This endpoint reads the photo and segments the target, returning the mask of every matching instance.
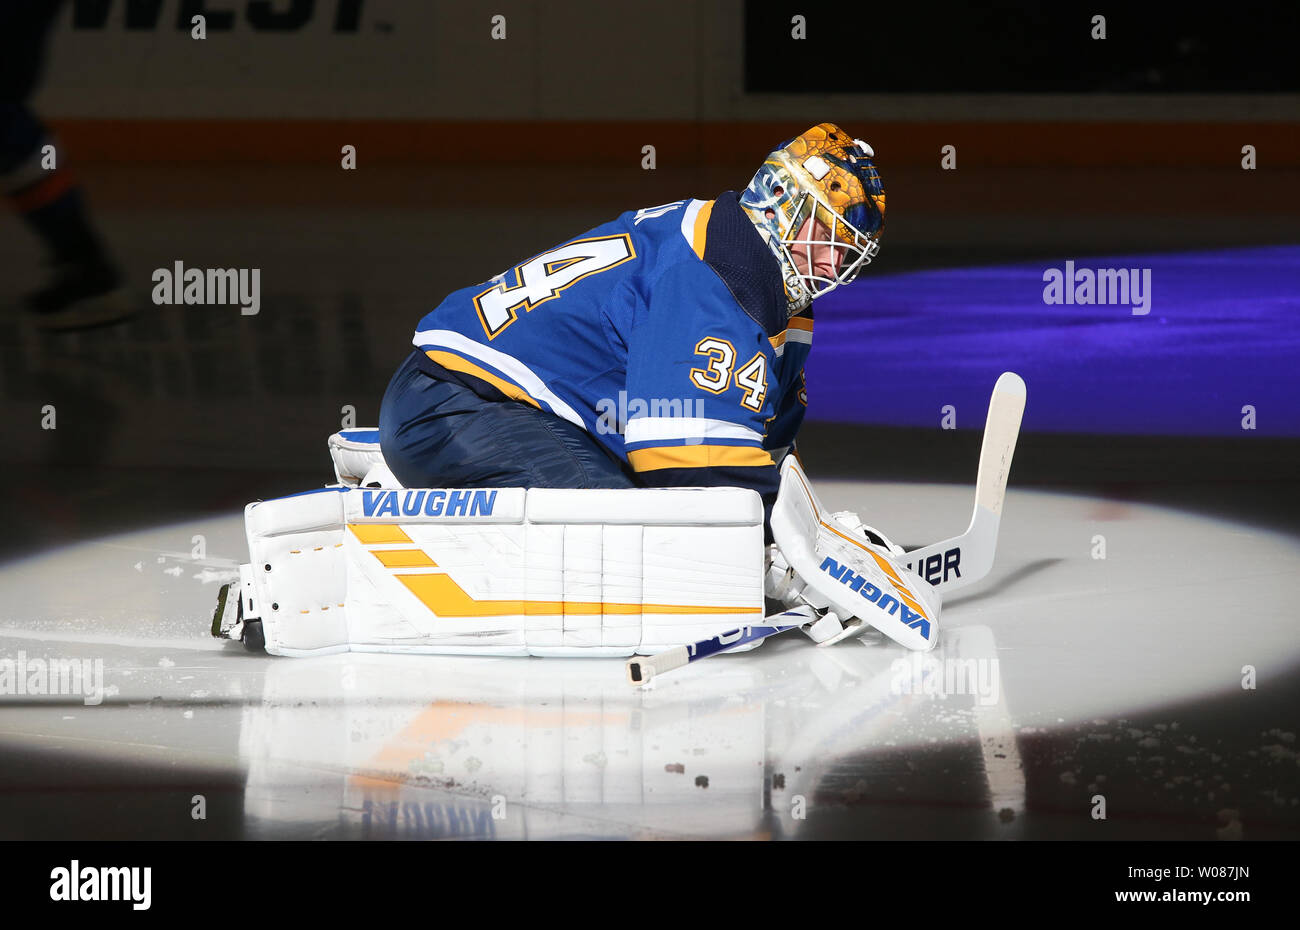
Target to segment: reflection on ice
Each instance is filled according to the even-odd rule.
[[[289,825],[375,838],[703,837],[758,838],[794,835],[819,800],[819,779],[838,758],[907,740],[927,708],[941,701],[950,715],[960,708],[970,716],[967,731],[952,736],[974,742],[1008,724],[1000,693],[991,704],[943,667],[955,660],[997,674],[993,637],[986,627],[955,630],[927,660],[918,690],[910,670],[902,675],[904,653],[890,643],[818,649],[801,640],[774,643],[757,653],[712,660],[644,690],[627,687],[618,662],[550,659],[485,659],[352,655],[307,661],[267,661],[261,702],[244,709],[239,750],[249,766],[244,810],[253,833]]]

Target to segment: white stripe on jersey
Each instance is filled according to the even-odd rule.
[[[415,332],[412,343],[417,347],[440,346],[485,363],[500,371],[535,399],[545,404],[553,413],[587,431],[587,426],[573,408],[549,390],[541,378],[520,361],[509,355],[476,342],[455,331],[441,330]]]
[[[775,345],[773,349],[775,356],[779,358],[783,356],[786,344],[793,342],[811,345],[813,334],[811,331],[790,328],[784,331],[785,337],[779,345]]]
[[[761,446],[763,435],[748,427],[722,420],[696,417],[638,417],[630,420],[626,425],[624,440],[628,443],[651,441],[694,439],[736,439],[749,441]]]
[[[694,236],[695,224],[699,211],[708,201],[693,199],[688,204],[682,217],[680,229],[683,236],[691,249],[695,249]]]

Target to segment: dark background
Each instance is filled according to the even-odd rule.
[[[53,112],[44,113],[83,183],[95,219],[136,292],[140,315],[126,324],[69,336],[37,333],[20,309],[20,296],[46,273],[42,251],[16,221],[0,225],[0,457],[20,480],[0,488],[0,503],[18,531],[0,545],[14,552],[188,511],[219,511],[330,480],[324,441],[352,407],[357,425],[373,425],[387,377],[406,353],[413,324],[445,294],[631,208],[743,186],[766,150],[818,120],[835,119],[875,144],[890,203],[884,247],[869,276],[1105,255],[1296,243],[1300,216],[1300,144],[1294,95],[1221,91],[1295,89],[1295,10],[1256,4],[1126,7],[1108,14],[1108,39],[1095,42],[1080,5],[872,6],[848,18],[810,11],[807,41],[789,40],[792,9],[775,2],[638,7],[601,19],[586,4],[508,5],[510,40],[488,40],[488,7],[440,7],[440,32],[417,38],[416,77],[458,53],[481,68],[437,75],[424,119],[319,116],[344,109],[329,90],[265,85],[186,92],[184,117],[160,111],[156,76],[132,91],[128,81],[148,63],[181,50],[178,84],[219,66],[195,55],[238,56],[246,71],[293,56],[311,28],[344,51],[367,39],[403,36],[402,5],[363,4],[355,21],[320,3],[306,19],[259,21],[253,4],[211,18],[208,45],[191,42],[178,5],[141,20],[128,3],[64,6],[44,79]],[[1030,383],[1030,426],[1017,451],[1016,483],[1083,488],[1246,515],[1273,525],[1295,525],[1297,440],[1267,435],[1167,436],[1033,431],[1034,384]],[[855,424],[825,423],[814,395],[801,445],[813,475],[970,482],[978,452],[980,416],[963,417],[958,430],[901,426],[863,404]],[[234,308],[153,307],[148,300],[150,272],[178,260],[195,267],[260,267],[263,311],[245,318]],[[637,46],[637,22],[680,43],[604,78],[592,60]],[[513,108],[522,89],[501,72],[526,57],[529,73],[559,89]],[[1001,365],[991,362],[957,401],[980,410]],[[1122,76],[1154,69],[1182,75],[1156,94]],[[340,142],[358,146],[360,170],[339,170]],[[910,385],[875,383],[869,359],[860,372],[865,388],[906,391]],[[944,335],[941,321],[909,333],[904,344]],[[1259,147],[1259,169],[1240,170],[1244,142]],[[958,171],[940,169],[942,145],[959,148]],[[45,404],[58,409],[58,429],[38,429]],[[656,170],[641,167],[644,144],[657,146]],[[353,51],[359,75],[382,64]],[[1184,48],[1185,69],[1169,69],[1170,49]],[[98,102],[97,84],[126,83]],[[59,54],[60,47],[96,50],[97,56]],[[663,116],[641,118],[637,111],[661,104]],[[325,67],[304,58],[293,72]]]
[[[1293,44],[1300,22],[1300,14],[1294,5],[1267,2],[1217,3],[1128,3],[1108,8],[1079,2],[944,4],[874,4],[846,17],[841,10],[796,9],[789,3],[749,0],[745,5],[745,88],[751,92],[970,93],[1282,92],[1300,90],[1300,72]],[[1106,54],[1099,57],[1090,29],[1095,15],[1106,16]],[[789,35],[792,14],[802,13],[809,19],[806,40],[796,40]]]
[[[388,377],[407,352],[414,323],[445,295],[626,210],[743,186],[773,145],[823,119],[834,119],[874,144],[890,201],[887,235],[872,275],[1134,253],[1295,244],[1300,237],[1300,147],[1295,6],[1126,5],[1107,13],[1107,41],[1088,39],[1092,9],[1073,4],[871,5],[810,10],[803,4],[500,4],[514,30],[502,49],[487,39],[492,5],[444,5],[411,74],[438,73],[431,87],[389,87],[390,98],[429,112],[392,116],[338,103],[316,54],[297,42],[300,30],[336,28],[334,5],[318,4],[300,29],[260,28],[251,3],[215,4],[208,47],[192,46],[172,4],[141,30],[119,2],[75,28],[67,8],[54,41],[87,54],[54,56],[36,105],[67,147],[105,238],[139,294],[139,316],[122,325],[74,335],[35,332],[19,301],[45,272],[43,253],[15,218],[0,222],[0,504],[7,526],[0,553],[6,560],[130,528],[240,510],[247,503],[332,481],[325,441],[352,406],[358,426],[373,425]],[[1017,450],[1012,486],[1076,490],[1107,499],[1162,503],[1290,531],[1300,530],[1300,442],[1289,437],[1127,435],[1026,430]],[[957,431],[872,423],[866,398],[908,388],[883,380],[865,357],[860,370],[865,421],[845,425],[819,418],[815,395],[800,447],[812,477],[971,483],[975,477],[981,417],[965,417]],[[147,299],[150,272],[178,260],[195,267],[260,267],[263,310],[250,318],[229,307],[155,307]],[[308,79],[233,87],[194,78],[222,55],[252,63],[279,58]],[[409,6],[367,3],[336,42],[409,32]],[[159,77],[133,87],[128,75],[177,48],[186,65],[167,78],[185,90],[175,108],[158,104]],[[1209,703],[1180,710],[1189,727],[1247,741],[1256,722],[1225,718]],[[1294,686],[1257,703],[1261,720],[1294,722]],[[12,768],[49,777],[66,759],[32,756]],[[1260,810],[1253,819],[1294,835],[1294,813]],[[1058,748],[1049,735],[1025,744],[1029,765]],[[340,144],[357,145],[361,169],[339,170]],[[809,15],[808,40],[789,40],[792,14]],[[957,145],[959,170],[941,171],[940,146]],[[1241,171],[1241,145],[1259,147],[1259,169]],[[353,63],[361,75],[386,63],[362,50]],[[46,404],[58,409],[57,430],[39,428]],[[656,170],[642,169],[643,145],[657,146]]]

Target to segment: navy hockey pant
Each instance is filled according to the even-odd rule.
[[[627,488],[636,486],[625,471],[625,466],[581,428],[550,413],[519,402],[486,400],[460,384],[431,377],[417,367],[418,349],[405,360],[391,380],[381,404],[379,429],[381,449],[391,472],[406,487],[498,487]]]

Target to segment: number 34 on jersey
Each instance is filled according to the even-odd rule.
[[[737,352],[730,341],[713,336],[700,340],[695,349],[696,355],[705,356],[708,360],[706,368],[692,368],[690,374],[691,381],[699,388],[718,394],[725,392],[733,381],[743,391],[740,403],[750,410],[760,411],[767,392],[767,364],[765,355],[760,351],[738,368],[735,367]]]
[[[575,240],[541,254],[501,275],[473,298],[477,314],[489,341],[498,336],[518,319],[520,309],[530,312],[546,302],[560,296],[565,290],[583,279],[618,266],[637,257],[630,235],[625,233]],[[753,411],[761,411],[768,389],[767,359],[761,351],[739,365],[734,344],[720,337],[707,337],[696,343],[695,354],[706,359],[703,367],[690,369],[690,378],[695,387],[720,395],[734,383],[743,392],[739,403]]]
[[[627,233],[576,240],[543,253],[514,268],[514,284],[508,284],[504,279],[509,272],[494,280],[493,284],[475,297],[474,302],[479,318],[489,339],[493,339],[518,319],[519,308],[530,312],[547,301],[557,297],[566,289],[582,279],[633,260],[636,254],[630,237]]]

